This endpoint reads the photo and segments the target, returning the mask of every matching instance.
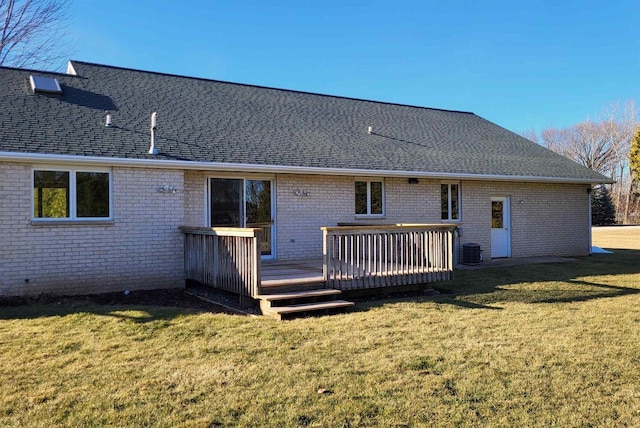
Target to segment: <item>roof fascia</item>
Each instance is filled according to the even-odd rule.
[[[12,152],[0,152],[0,161],[11,162],[23,162],[49,164],[68,164],[104,166],[119,166],[126,167],[221,171],[236,172],[271,173],[346,176],[373,177],[409,177],[451,180],[493,181],[554,183],[577,184],[610,184],[615,182],[609,179],[603,180],[580,178],[549,177],[451,173],[419,171],[377,170],[338,168],[328,168],[273,165],[259,165],[230,163],[179,161],[155,159],[139,159],[47,154]]]

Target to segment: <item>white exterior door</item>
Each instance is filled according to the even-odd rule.
[[[510,198],[508,197],[491,197],[491,221],[492,225],[491,234],[491,258],[503,258],[511,256],[510,221]]]

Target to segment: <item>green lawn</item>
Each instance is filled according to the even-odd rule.
[[[0,426],[42,427],[57,426],[310,426],[327,427],[382,426],[630,426],[640,424],[640,229],[628,229],[619,240],[611,229],[594,232],[594,244],[616,249],[613,255],[597,255],[572,263],[455,272],[457,280],[440,285],[459,294],[359,303],[352,313],[280,322],[271,319],[209,313],[179,308],[104,306],[69,300],[53,304],[0,308]]]

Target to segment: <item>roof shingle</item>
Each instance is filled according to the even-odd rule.
[[[34,94],[29,88],[29,70],[0,68],[0,151],[136,159],[154,159],[320,168],[440,173],[518,177],[543,177],[600,182],[606,178],[482,118],[472,113],[425,108],[216,81],[120,68],[73,61],[74,75],[37,72],[58,78],[63,88],[62,95]],[[149,117],[154,110],[158,113],[157,138],[158,156],[149,155]],[[113,127],[104,127],[105,113],[112,113]],[[367,134],[368,125],[373,127],[373,134]]]

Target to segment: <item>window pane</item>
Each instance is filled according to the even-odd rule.
[[[84,172],[76,172],[76,195],[77,217],[92,218],[108,218],[110,213],[109,208],[110,203],[109,198],[109,173]]]
[[[367,214],[367,182],[357,181],[355,183],[355,214]]]
[[[370,214],[383,214],[383,189],[382,182],[370,182],[371,192],[371,207]]]
[[[452,184],[450,185],[451,191],[451,219],[454,220],[458,220],[459,218],[459,186],[456,184]]]
[[[447,184],[441,184],[441,219],[444,220],[448,220],[449,218],[449,185]]]
[[[69,206],[70,202],[69,195],[69,172],[57,171],[34,171],[34,218],[69,218]]]

